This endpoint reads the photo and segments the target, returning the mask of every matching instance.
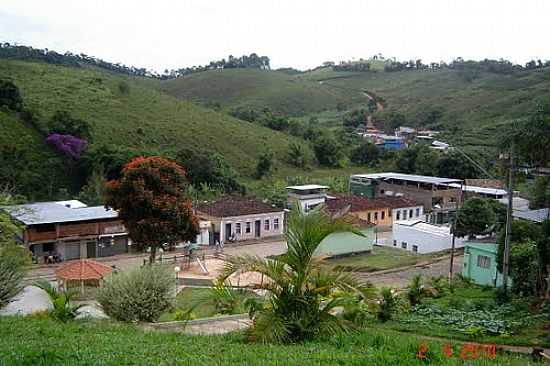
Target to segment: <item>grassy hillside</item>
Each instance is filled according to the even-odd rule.
[[[267,107],[281,114],[294,116],[336,109],[336,105],[347,100],[339,91],[324,88],[317,82],[308,80],[281,72],[252,69],[225,69],[198,73],[172,80],[162,81],[160,88],[170,94],[179,98],[193,100],[212,106],[218,104],[225,109],[230,109],[241,106],[260,110]]]
[[[83,322],[61,323],[50,320],[18,317],[0,317],[0,365],[197,365],[385,365],[403,366],[432,364],[437,365],[465,365],[459,354],[461,345],[454,342],[455,354],[450,359],[443,354],[443,342],[426,341],[411,335],[399,335],[395,333],[369,329],[350,334],[341,334],[326,340],[289,345],[246,343],[240,333],[221,336],[188,336],[178,333],[146,332],[132,325],[108,322]],[[466,361],[470,365],[531,365],[530,359],[526,356],[498,354],[494,361],[480,355],[479,359]],[[418,348],[422,344],[429,346],[428,361],[417,359]]]
[[[510,119],[521,117],[535,108],[537,102],[550,98],[550,67],[541,70],[517,71],[509,75],[481,72],[469,74],[456,70],[427,70],[392,72],[370,72],[358,73],[334,72],[329,69],[320,69],[302,76],[315,81],[321,81],[325,88],[339,90],[357,103],[364,98],[359,91],[363,89],[373,92],[385,100],[386,111],[396,111],[404,115],[408,125],[421,126],[426,124],[430,112],[435,111],[441,112],[441,116],[435,125],[448,129],[458,128],[459,135],[471,144],[486,144],[498,129],[499,124]]]
[[[161,153],[169,156],[182,147],[189,145],[208,147],[222,154],[228,162],[245,177],[253,172],[259,154],[268,149],[281,156],[292,138],[287,135],[256,125],[241,121],[228,116],[167,95],[150,87],[151,83],[130,77],[91,69],[81,69],[28,62],[0,60],[0,78],[12,79],[21,91],[26,107],[39,114],[38,127],[45,126],[56,110],[67,110],[75,117],[89,122],[92,127],[92,147],[105,145],[130,147],[151,153]],[[43,138],[13,114],[1,113],[0,141],[10,141],[17,146],[25,146],[37,167],[31,167],[32,173],[44,178],[49,174],[58,174],[43,166],[47,157],[55,156],[43,143]],[[128,91],[120,87],[122,83],[128,85]]]

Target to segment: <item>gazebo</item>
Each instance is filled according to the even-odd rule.
[[[104,278],[114,270],[111,267],[95,261],[89,260],[81,260],[77,261],[74,261],[62,266],[55,271],[59,287],[66,289],[79,286],[82,292],[84,292],[84,287],[99,287]]]

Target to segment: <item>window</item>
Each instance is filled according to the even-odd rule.
[[[384,188],[383,190],[382,188],[380,191],[380,194],[384,194],[385,192]]]
[[[367,215],[367,221],[370,222],[371,222],[371,215],[370,211]]]
[[[413,216],[413,211],[411,208],[409,211],[409,218],[412,218]]]
[[[479,255],[478,254],[477,261],[477,266],[481,268],[490,268],[491,262],[491,258],[487,256]]]
[[[251,231],[251,224],[250,222],[246,222],[245,227],[245,233],[250,233]]]
[[[236,223],[235,226],[235,233],[237,234],[241,234],[241,223]]]
[[[393,246],[396,247],[397,245],[397,240],[393,240]]]
[[[420,208],[416,208],[416,217],[419,217],[420,215]]]
[[[406,220],[407,218],[407,211],[405,210],[403,210],[403,220]]]
[[[412,247],[412,251],[416,253],[418,252],[418,246],[417,245],[413,245]]]
[[[269,231],[270,229],[270,223],[269,219],[268,219],[264,221],[264,229],[265,231]]]
[[[396,214],[396,220],[400,220],[400,211],[397,211]]]
[[[42,251],[45,252],[50,252],[54,251],[54,244],[52,243],[46,243],[42,244]]]
[[[381,219],[384,220],[385,216],[385,211],[382,211],[381,214]]]
[[[406,242],[402,242],[401,244],[401,248],[403,249],[407,249],[407,243]]]
[[[279,219],[277,218],[275,218],[273,222],[273,226],[274,230],[279,230]]]
[[[378,219],[378,212],[375,212],[374,215],[374,220],[377,221]]]

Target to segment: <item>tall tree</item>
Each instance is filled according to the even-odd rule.
[[[478,235],[487,233],[493,229],[496,221],[496,216],[491,205],[488,204],[486,200],[475,197],[466,200],[464,204],[459,210],[457,214],[456,235],[460,237],[468,236],[470,238]]]
[[[198,218],[193,214],[192,203],[185,195],[187,184],[185,170],[176,163],[160,157],[138,157],[129,162],[124,168],[120,179],[108,182],[105,191],[105,205],[118,211],[120,218],[128,230],[130,238],[138,245],[151,248],[150,257],[150,264],[155,261],[157,247],[158,248],[165,244],[172,244],[182,241],[189,241],[195,238],[198,233]]]

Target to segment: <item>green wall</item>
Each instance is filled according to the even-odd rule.
[[[349,232],[343,233],[334,233],[325,238],[317,249],[315,254],[320,255],[336,256],[368,251],[372,250],[375,236],[373,228],[368,228],[360,231],[366,236],[363,237]]]
[[[464,259],[463,276],[471,278],[476,284],[483,285],[495,285],[495,278],[497,287],[502,286],[502,274],[497,271],[497,256],[498,244],[492,243],[466,242],[465,245]],[[489,268],[478,267],[478,256],[486,256],[490,258],[490,263]]]

